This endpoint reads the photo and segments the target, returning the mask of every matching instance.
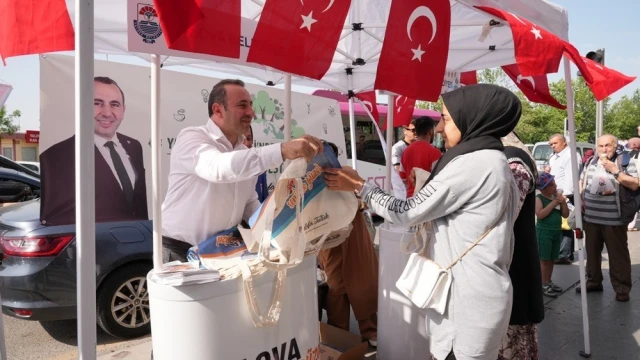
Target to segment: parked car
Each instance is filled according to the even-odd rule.
[[[75,231],[75,225],[45,226],[39,222],[40,210],[40,183],[38,178],[10,169],[0,168],[0,185],[5,181],[17,182],[24,188],[29,187],[33,195],[16,204],[0,209],[0,240],[3,254],[0,265],[0,287],[3,313],[13,317],[29,320],[63,320],[76,318],[76,263],[77,257]],[[128,221],[124,222],[100,223],[96,225],[96,281],[97,321],[100,327],[113,336],[127,338],[143,336],[150,332],[150,316],[146,277],[152,266],[152,221]]]
[[[34,171],[35,172],[40,173],[40,164],[39,162],[27,161],[17,161],[17,163]]]

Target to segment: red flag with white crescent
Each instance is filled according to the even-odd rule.
[[[416,103],[416,99],[411,98],[404,96],[395,96],[394,103],[394,108],[393,127],[408,126],[411,122]],[[386,118],[381,127],[382,130],[386,130],[387,124]]]
[[[6,59],[15,56],[74,50],[75,45],[74,38],[74,31],[65,0],[7,0],[2,2],[0,13],[0,56],[6,66]]]
[[[489,7],[477,6],[477,8],[490,14],[507,21],[511,29],[515,49],[514,50],[516,62],[522,76],[535,76],[558,72],[560,61],[564,52],[564,42],[558,37],[552,33],[534,24],[526,19],[503,10]]]
[[[501,66],[504,71],[513,81],[528,99],[533,102],[544,104],[560,109],[565,110],[566,106],[559,103],[551,94],[546,75],[534,76],[522,76],[519,71],[518,67],[515,63],[511,65]]]
[[[355,95],[362,103],[371,113],[376,123],[379,123],[379,113],[377,109],[376,95],[376,91],[370,91],[366,92],[362,92]]]
[[[378,65],[374,88],[405,95],[418,100],[437,101],[441,93],[448,58],[451,20],[450,0],[392,0],[385,35]]]
[[[352,0],[266,0],[250,48],[247,61],[272,67],[282,71],[315,79],[321,79],[330,67]]]

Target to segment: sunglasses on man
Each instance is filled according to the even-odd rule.
[[[414,128],[404,127],[404,131],[405,130],[409,131],[415,134],[416,130],[414,126]]]

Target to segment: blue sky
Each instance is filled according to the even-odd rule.
[[[600,0],[554,0],[555,3],[567,9],[569,13],[570,33],[570,41],[577,47],[581,54],[585,54],[589,51],[604,47],[606,51],[606,65],[611,67],[627,75],[634,76],[640,76],[640,46],[637,41],[640,37],[640,0],[610,0],[604,3]],[[39,129],[39,69],[37,56],[24,56],[8,59],[6,68],[0,65],[0,82],[10,83],[14,89],[6,104],[9,110],[20,109],[23,114],[20,120],[21,130]],[[612,97],[615,101],[624,95],[630,95],[636,89],[640,87],[640,79],[636,81],[614,94]],[[562,78],[562,69],[559,74],[549,76],[551,82]],[[219,74],[195,70],[190,72],[215,76],[221,76]],[[294,87],[294,90],[308,92],[309,88]],[[132,63],[143,65],[144,61],[132,61]],[[123,58],[111,57],[111,60],[119,61]],[[576,71],[575,66],[571,74],[575,75]]]

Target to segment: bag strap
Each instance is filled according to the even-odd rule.
[[[259,308],[253,282],[253,272],[248,263],[246,261],[241,263],[244,293],[246,302],[249,309],[249,314],[255,327],[275,326],[278,322],[282,307],[281,298],[286,277],[286,269],[277,272],[277,278],[274,287],[273,297],[269,308],[266,315],[262,315]]]
[[[455,260],[444,270],[448,270],[447,271],[455,265],[470,251],[492,231],[498,224],[506,212],[511,195],[511,190],[507,196],[505,206],[503,206],[503,209],[492,226],[483,233],[478,240],[477,240],[470,246]]]

